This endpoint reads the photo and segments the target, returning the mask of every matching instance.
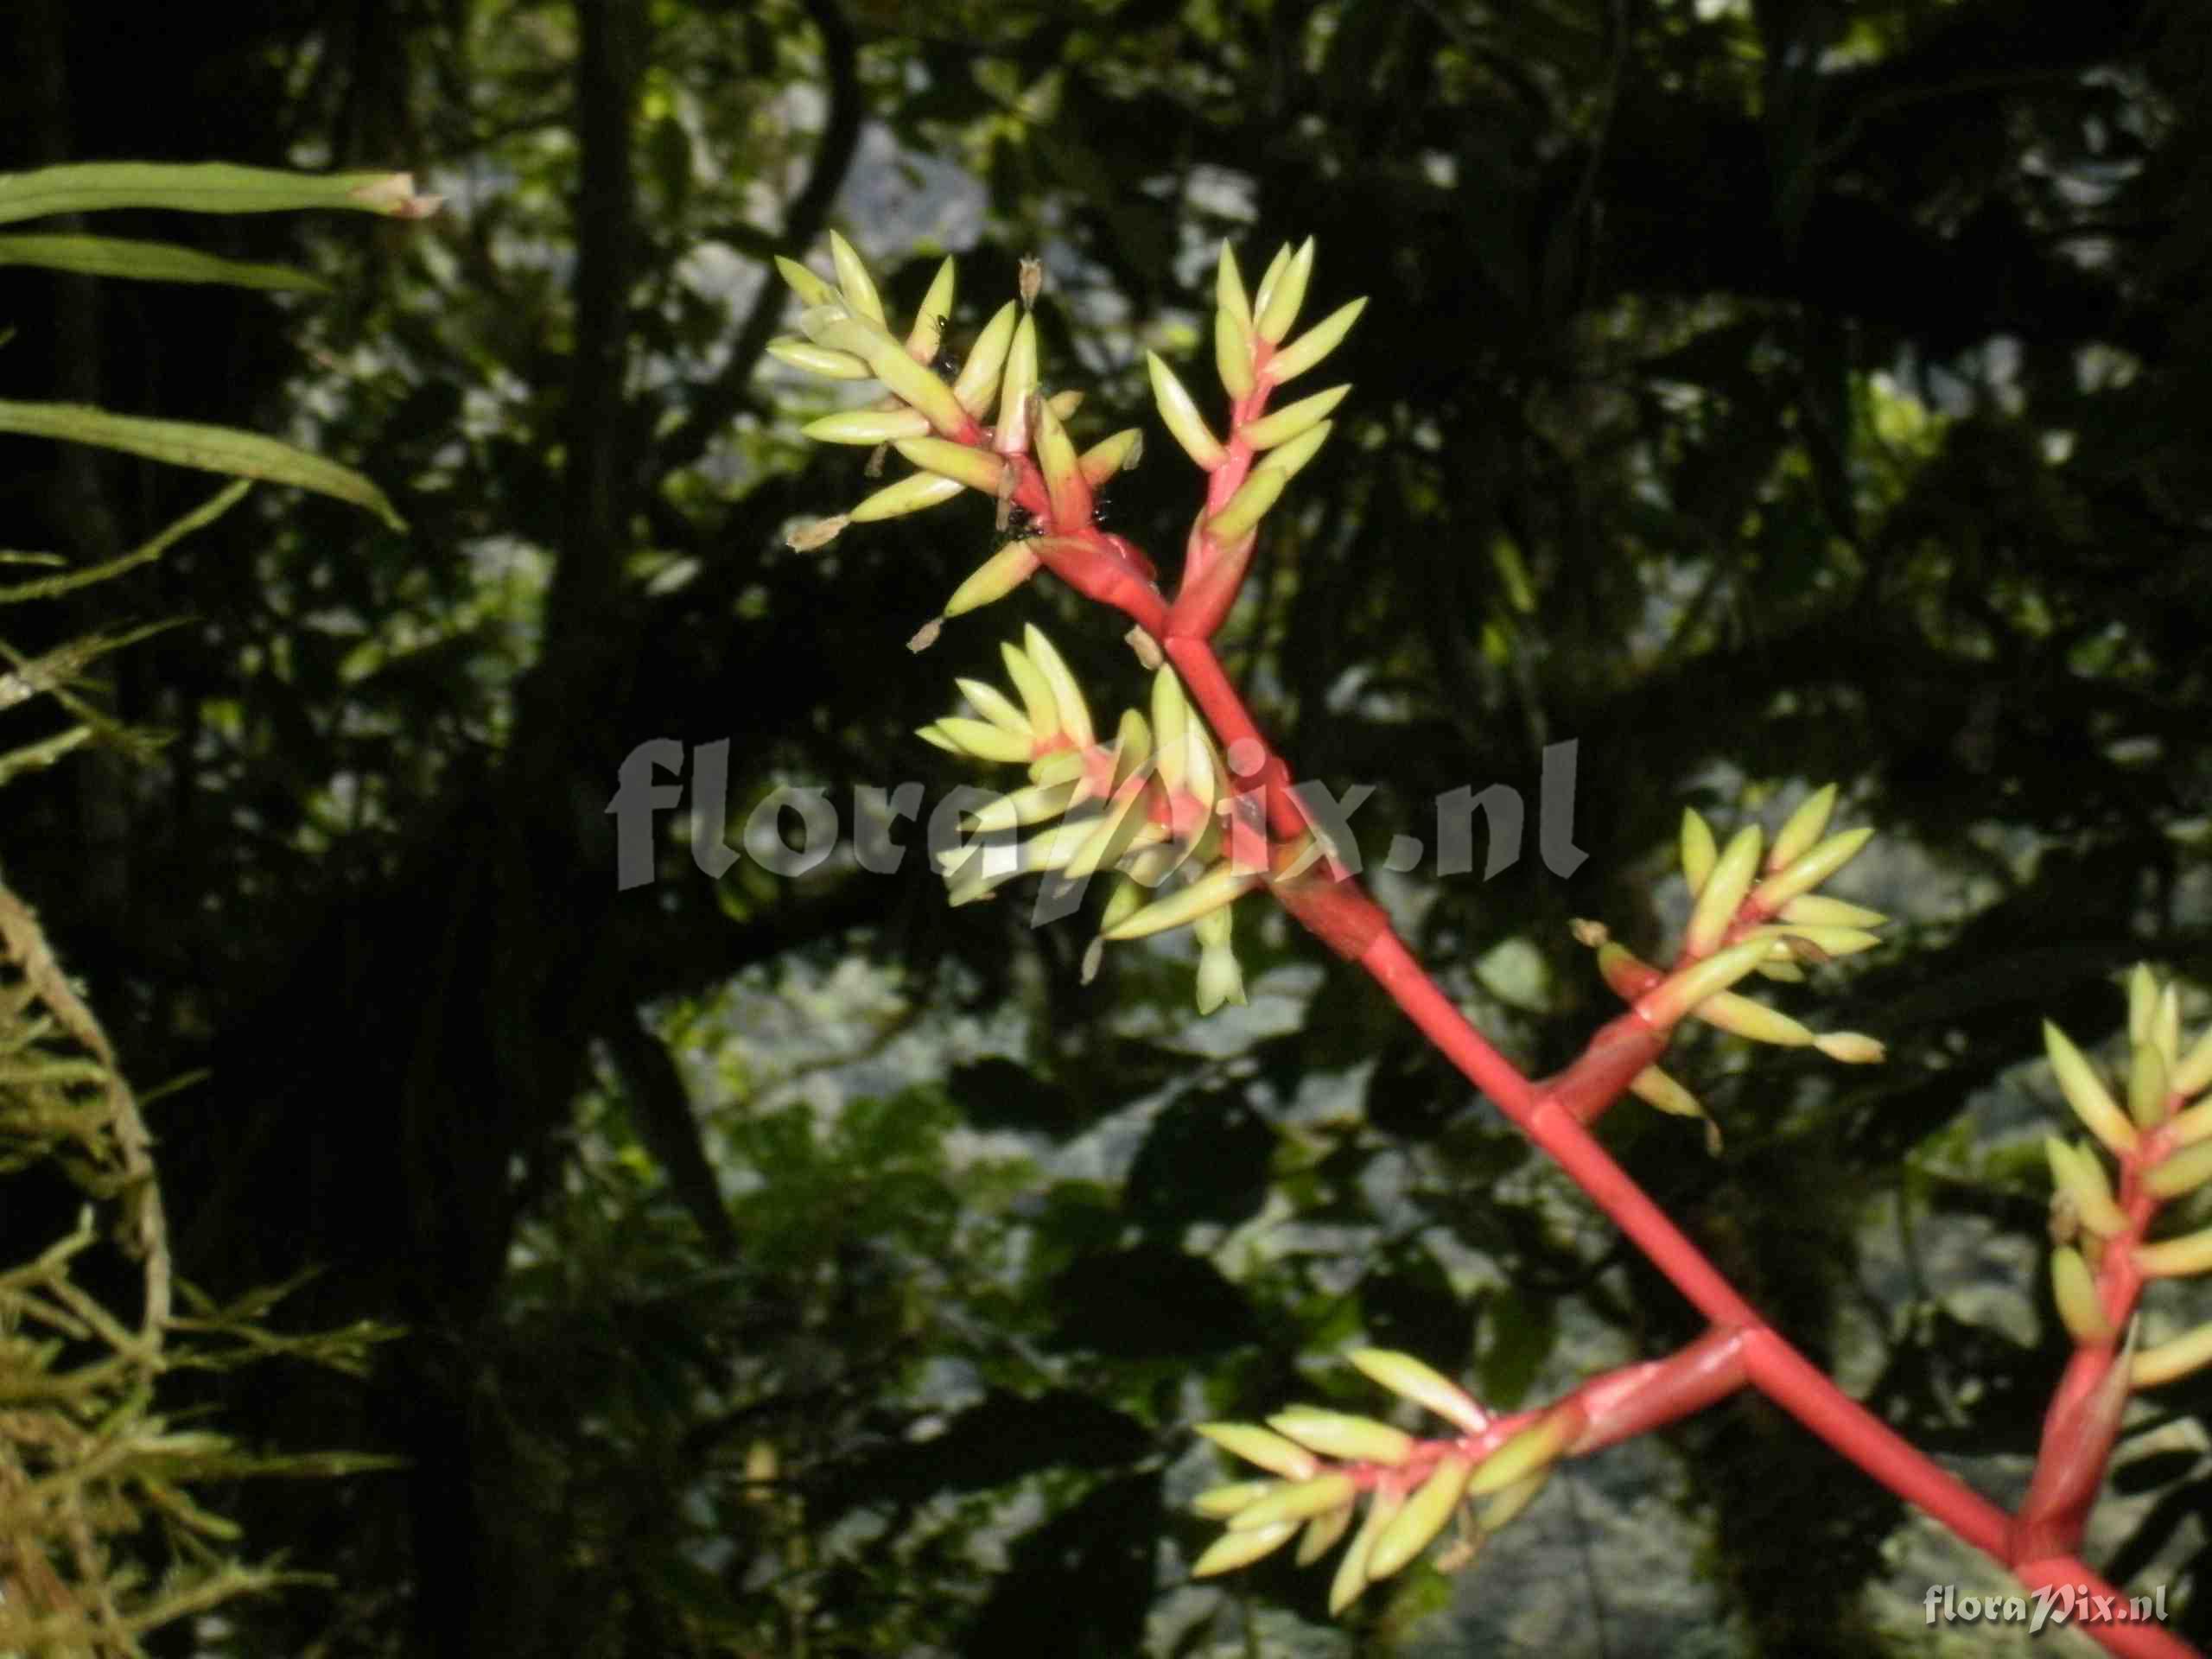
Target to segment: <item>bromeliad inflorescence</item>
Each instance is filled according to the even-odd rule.
[[[2212,1274],[2212,1227],[2152,1243],[2148,1235],[2167,1208],[2212,1183],[2212,1096],[2200,1099],[2212,1085],[2212,1027],[2182,1051],[2178,992],[2139,965],[2129,982],[2129,1061],[2121,1099],[2116,1099],[2092,1064],[2055,1023],[2044,1026],[2047,1052],[2063,1098],[2090,1135],[2085,1142],[2046,1136],[2044,1147],[2052,1176],[2050,1267],[2055,1307],[2075,1349],[2046,1414],[2035,1475],[2012,1523],[2016,1548],[2048,1555],[2078,1544],[2133,1391],[2170,1383],[2212,1366],[2212,1320],[2146,1348],[2137,1344],[2138,1303],[2147,1281]],[[2107,1174],[2107,1158],[2117,1166],[2117,1180]]]
[[[1338,1562],[1328,1603],[1339,1612],[1370,1586],[1404,1569],[1450,1527],[1456,1535],[1435,1564],[1446,1572],[1467,1564],[1487,1539],[1526,1510],[1562,1460],[1592,1452],[1696,1412],[1745,1385],[1745,1332],[1717,1328],[1667,1357],[1592,1376],[1549,1407],[1495,1415],[1460,1387],[1409,1353],[1370,1349],[1352,1353],[1351,1362],[1370,1379],[1452,1426],[1451,1436],[1424,1440],[1376,1419],[1311,1408],[1294,1408],[1269,1418],[1267,1426],[1215,1422],[1199,1430],[1222,1449],[1277,1478],[1270,1481],[1239,1481],[1203,1491],[1193,1503],[1198,1515],[1227,1522],[1226,1530],[1193,1564],[1196,1577],[1249,1566],[1303,1533],[1296,1559],[1303,1566],[1317,1560],[1344,1536],[1363,1503],[1365,1516]]]
[[[1201,1430],[1219,1446],[1279,1478],[1212,1488],[1196,1500],[1198,1513],[1229,1522],[1193,1569],[1205,1576],[1258,1561],[1302,1532],[1297,1560],[1312,1563],[1344,1537],[1361,1503],[1366,1516],[1339,1561],[1329,1600],[1338,1611],[1370,1584],[1396,1573],[1456,1522],[1456,1540],[1438,1559],[1440,1568],[1460,1566],[1535,1497],[1559,1459],[1586,1453],[1700,1408],[1745,1383],[1741,1332],[1719,1327],[1671,1356],[1592,1378],[1550,1407],[1497,1420],[1458,1385],[1408,1354],[1367,1349],[1351,1357],[1372,1380],[1453,1424],[1455,1437],[1423,1441],[1379,1421],[1302,1408],[1274,1415],[1268,1425],[1212,1424]],[[1595,922],[1577,922],[1576,937],[1596,949],[1601,974],[1658,1042],[1688,1017],[1758,1042],[1811,1047],[1847,1064],[1879,1061],[1883,1046],[1860,1033],[1821,1033],[1731,988],[1756,973],[1784,982],[1802,979],[1802,966],[1871,949],[1884,915],[1815,893],[1863,849],[1872,833],[1866,828],[1826,834],[1838,793],[1833,785],[1816,791],[1789,816],[1769,848],[1758,824],[1745,825],[1722,849],[1700,814],[1684,812],[1681,859],[1694,903],[1675,964],[1665,971],[1636,958]],[[1663,1111],[1702,1120],[1715,1151],[1719,1132],[1694,1095],[1654,1064],[1637,1071],[1627,1090]]]
[[[989,762],[1027,766],[1030,782],[969,814],[967,828],[979,839],[939,855],[954,906],[988,898],[998,886],[1019,874],[1040,874],[1077,886],[1103,872],[1118,872],[1085,974],[1094,969],[1098,945],[1194,925],[1201,944],[1198,1001],[1201,1012],[1246,999],[1230,938],[1228,906],[1265,877],[1267,842],[1253,801],[1233,792],[1221,755],[1171,669],[1162,666],[1154,677],[1150,719],[1134,709],[1124,710],[1111,743],[1098,741],[1081,687],[1048,639],[1032,624],[1022,647],[1001,646],[1014,698],[987,683],[963,678],[957,683],[978,717],[951,715],[920,728],[921,738],[948,752]],[[1149,893],[1180,872],[1191,879],[1171,894],[1152,899]],[[1014,831],[1040,824],[1050,826],[1024,840],[1012,839]]]
[[[1080,391],[1042,392],[1033,305],[1042,271],[1026,261],[1019,297],[1000,307],[950,382],[933,367],[954,296],[954,262],[944,261],[904,341],[893,337],[874,283],[851,245],[833,232],[830,243],[839,282],[834,286],[795,260],[779,257],[777,266],[801,300],[800,336],[772,340],[769,353],[790,365],[834,379],[880,381],[887,395],[874,405],[823,416],[803,429],[819,442],[891,447],[918,469],[845,512],[804,526],[789,539],[801,551],[824,546],[850,524],[912,515],[973,490],[995,500],[998,526],[1004,531],[1017,506],[1050,534],[1009,542],[957,588],[939,617],[914,637],[917,651],[934,641],[940,622],[1006,596],[1048,563],[1041,542],[1054,539],[1080,544],[1062,556],[1127,580],[1149,582],[1155,572],[1149,560],[1125,541],[1094,530],[1093,493],[1141,456],[1141,431],[1124,429],[1078,454],[1064,425],[1083,402]],[[995,424],[981,423],[995,409]]]
[[[1452,1423],[1461,1433],[1453,1439],[1425,1440],[1377,1420],[1313,1408],[1295,1408],[1274,1415],[1266,1426],[1229,1422],[1202,1425],[1198,1431],[1219,1447],[1276,1478],[1234,1482],[1204,1491],[1192,1503],[1198,1515],[1226,1522],[1226,1531],[1193,1563],[1192,1576],[1205,1577],[1251,1565],[1302,1534],[1296,1557],[1300,1567],[1316,1562],[1345,1536],[1363,1503],[1365,1516],[1338,1562],[1329,1596],[1330,1611],[1340,1612],[1370,1584],[1395,1574],[1427,1548],[1458,1516],[1460,1529],[1448,1564],[1463,1565],[1486,1535],[1501,1529],[1541,1491],[1566,1442],[1558,1429],[1538,1422],[1518,1431],[1503,1426],[1460,1388],[1409,1354],[1370,1348],[1350,1357],[1366,1376]]]
[[[1083,395],[1044,392],[1033,306],[1042,278],[1035,261],[1024,261],[1019,299],[1005,303],[983,328],[957,376],[949,381],[933,368],[953,298],[954,264],[944,261],[904,340],[893,335],[874,282],[847,240],[831,233],[836,285],[786,257],[776,264],[802,302],[799,335],[774,338],[767,350],[785,365],[835,380],[878,380],[887,395],[874,404],[817,418],[804,429],[819,441],[894,448],[918,470],[839,514],[804,525],[789,538],[801,551],[824,546],[849,525],[924,512],[971,489],[994,499],[1001,531],[1018,508],[1041,533],[1007,543],[956,589],[939,616],[914,636],[916,650],[932,643],[943,621],[1002,598],[1046,568],[1090,598],[1122,604],[1142,592],[1164,613],[1154,564],[1141,550],[1096,524],[1096,493],[1142,455],[1141,431],[1128,428],[1078,453],[1065,429]],[[1331,433],[1329,415],[1351,388],[1341,385],[1269,413],[1265,405],[1274,389],[1319,365],[1344,340],[1366,301],[1349,302],[1294,342],[1283,343],[1304,302],[1315,253],[1312,239],[1295,250],[1285,245],[1249,298],[1232,252],[1224,244],[1217,270],[1216,364],[1231,401],[1228,438],[1216,438],[1182,382],[1156,353],[1147,358],[1157,407],[1173,435],[1208,476],[1207,500],[1191,531],[1175,610],[1176,632],[1203,637],[1219,623],[1250,556],[1257,526]]]
[[[1365,302],[1346,304],[1295,342],[1284,345],[1309,284],[1315,245],[1282,247],[1250,296],[1226,245],[1217,272],[1216,364],[1231,401],[1227,439],[1216,438],[1182,382],[1156,353],[1147,359],[1156,404],[1172,435],[1208,476],[1206,499],[1189,534],[1180,588],[1173,605],[1156,586],[1157,569],[1140,550],[1097,524],[1097,492],[1142,454],[1142,433],[1128,428],[1078,453],[1066,429],[1082,394],[1043,389],[1033,310],[1043,270],[1024,260],[1016,298],[1000,308],[950,379],[936,367],[955,288],[952,261],[940,266],[904,340],[893,335],[874,281],[847,240],[832,233],[835,284],[788,257],[777,264],[802,303],[798,335],[774,339],[767,349],[782,363],[835,380],[878,381],[887,395],[871,405],[818,417],[804,429],[820,441],[893,448],[917,469],[839,514],[804,525],[789,540],[800,551],[823,547],[851,524],[913,514],[971,490],[994,500],[996,530],[1023,526],[962,583],[910,644],[925,650],[946,620],[1004,597],[1045,569],[1088,596],[1122,604],[1141,619],[1130,640],[1154,677],[1149,714],[1125,712],[1110,741],[1099,741],[1080,690],[1061,656],[1033,625],[1003,656],[1015,696],[970,678],[958,682],[971,709],[922,728],[925,741],[967,758],[1027,768],[1029,783],[971,816],[968,827],[980,840],[940,859],[955,905],[986,899],[1011,877],[1040,873],[1064,888],[1109,871],[1116,876],[1085,971],[1095,971],[1099,944],[1192,925],[1200,944],[1197,999],[1202,1013],[1245,998],[1227,907],[1246,891],[1313,862],[1312,848],[1272,842],[1260,791],[1234,789],[1218,745],[1164,659],[1160,637],[1204,640],[1226,613],[1264,518],[1330,435],[1332,412],[1351,388],[1340,385],[1268,413],[1272,389],[1320,363],[1345,337]],[[1178,874],[1185,883],[1162,897],[1153,891]],[[1050,824],[1023,841],[1014,831]]]
[[[2009,1515],[1970,1491],[1842,1391],[1773,1328],[1589,1133],[1624,1094],[1716,1128],[1696,1097],[1658,1065],[1683,1020],[1854,1064],[1882,1059],[1882,1044],[1859,1032],[1820,1033],[1735,988],[1752,975],[1793,982],[1811,965],[1873,948],[1884,916],[1816,891],[1865,848],[1871,830],[1828,831],[1837,790],[1818,790],[1768,839],[1751,824],[1721,844],[1698,813],[1683,816],[1679,848],[1693,909],[1671,965],[1641,962],[1592,921],[1574,927],[1626,1007],[1557,1075],[1535,1080],[1492,1047],[1414,957],[1299,800],[1210,645],[1236,598],[1262,524],[1331,435],[1342,385],[1268,410],[1274,389],[1319,364],[1344,338],[1365,303],[1356,300],[1291,340],[1313,270],[1313,243],[1282,248],[1249,294],[1226,246],[1216,269],[1213,346],[1229,416],[1217,429],[1166,361],[1148,353],[1146,368],[1160,417],[1206,482],[1171,593],[1144,552],[1097,522],[1097,492],[1142,451],[1134,428],[1078,451],[1068,429],[1081,397],[1044,387],[1033,311],[1043,275],[1033,261],[957,368],[940,359],[954,280],[946,261],[904,337],[893,335],[874,282],[849,244],[833,236],[834,284],[789,259],[778,263],[802,302],[798,333],[769,346],[783,363],[831,379],[880,384],[877,403],[816,419],[810,435],[873,448],[868,474],[893,449],[917,470],[790,537],[794,549],[820,548],[851,524],[918,512],[971,491],[990,499],[999,545],[911,642],[925,649],[946,620],[1004,597],[1043,569],[1130,619],[1129,643],[1154,677],[1149,703],[1101,734],[1069,664],[1034,626],[1001,652],[1009,688],[961,679],[969,709],[923,727],[924,740],[969,760],[1024,769],[1025,782],[969,814],[969,843],[940,860],[956,905],[987,898],[1013,875],[1039,874],[1050,897],[1103,874],[1115,882],[1094,947],[1190,925],[1198,936],[1200,1009],[1243,999],[1229,906],[1259,885],[1332,951],[1360,966],[1466,1078],[1566,1172],[1707,1322],[1703,1335],[1670,1353],[1589,1378],[1544,1407],[1499,1415],[1409,1354],[1364,1349],[1352,1361],[1369,1377],[1451,1425],[1429,1440],[1379,1421],[1303,1408],[1200,1432],[1266,1475],[1207,1491],[1197,1508],[1226,1527],[1194,1564],[1200,1577],[1248,1565],[1298,1539],[1301,1563],[1344,1544],[1329,1600],[1338,1610],[1458,1527],[1438,1566],[1457,1565],[1529,1503],[1555,1466],[1754,1388],[1813,1428],[1853,1462],[2006,1564],[2029,1588],[2104,1592],[2075,1550],[2132,1393],[2212,1366],[2212,1323],[2143,1347],[2134,1306],[2148,1280],[2212,1272],[2212,1228],[2152,1243],[2147,1230],[2164,1206],[2212,1182],[2212,1034],[2182,1053],[2177,993],[2139,971],[2133,986],[2125,1107],[2055,1027],[2047,1033],[2052,1065],[2091,1142],[2050,1141],[2053,1301],[2075,1349],[2049,1412],[2027,1499]],[[2091,1630],[2117,1653],[2175,1656],[2179,1645],[2140,1625]]]
[[[1873,948],[1885,915],[1815,892],[1861,852],[1874,833],[1867,827],[1825,835],[1838,793],[1831,784],[1809,795],[1788,817],[1769,849],[1759,824],[1745,824],[1722,849],[1702,816],[1685,808],[1680,835],[1680,860],[1694,906],[1675,965],[1664,972],[1633,957],[1595,922],[1577,922],[1576,937],[1596,950],[1599,973],[1643,1020],[1664,1032],[1687,1016],[1750,1040],[1786,1046],[1809,1046],[1847,1065],[1878,1062],[1885,1057],[1882,1044],[1859,1032],[1817,1033],[1791,1016],[1740,995],[1731,987],[1755,974],[1779,982],[1801,982],[1805,967]],[[1694,1094],[1656,1065],[1642,1070],[1630,1084],[1630,1092],[1662,1111],[1705,1122],[1709,1145],[1718,1148],[1719,1129]]]

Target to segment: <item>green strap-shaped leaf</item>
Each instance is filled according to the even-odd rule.
[[[405,524],[376,486],[357,472],[276,440],[232,428],[118,415],[83,404],[0,403],[0,431],[99,445],[181,466],[297,486],[343,499],[372,511],[394,530],[405,530]]]
[[[0,604],[48,598],[111,578],[157,557],[183,537],[219,518],[252,487],[251,480],[242,480],[226,486],[207,502],[181,517],[137,549],[103,563],[32,581],[0,587]]]
[[[167,244],[84,235],[31,233],[0,235],[0,265],[32,265],[87,275],[182,283],[216,283],[259,289],[328,292],[328,285],[311,275],[287,266],[240,262]]]
[[[220,163],[182,164],[123,162],[67,164],[0,176],[0,223],[50,215],[128,208],[151,208],[200,213],[249,213],[337,208],[366,211],[399,218],[421,218],[435,210],[440,199],[416,194],[410,174],[375,172],[315,175]]]

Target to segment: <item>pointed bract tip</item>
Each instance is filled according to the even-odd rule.
[[[2046,1052],[2063,1098],[2093,1135],[2117,1155],[2133,1151],[2139,1138],[2135,1126],[2119,1107],[2083,1054],[2054,1022],[2044,1021]]]
[[[1170,367],[1157,353],[1147,353],[1147,364],[1156,405],[1165,424],[1198,467],[1211,471],[1219,467],[1227,456],[1222,445],[1208,428],[1189,393]]]
[[[1702,891],[1719,855],[1718,844],[1707,821],[1692,808],[1684,807],[1679,834],[1681,865],[1693,899]]]
[[[953,308],[956,278],[954,261],[949,257],[942,262],[919,307],[906,342],[907,352],[918,362],[927,365],[935,359],[943,343],[943,335]]]
[[[1259,302],[1254,322],[1255,333],[1270,344],[1279,343],[1292,327],[1303,303],[1310,279],[1316,243],[1310,237],[1285,264],[1264,300]]]
[[[2129,1361],[2130,1379],[2133,1388],[2158,1387],[2194,1373],[2212,1363],[2212,1321],[2208,1321],[2177,1337],[2133,1355]]]
[[[1702,885],[1684,936],[1684,950],[1700,956],[1713,951],[1726,931],[1751,887],[1764,844],[1764,831],[1758,823],[1744,825],[1721,850],[1706,882]]]
[[[1314,1453],[1273,1432],[1255,1425],[1236,1422],[1209,1422],[1196,1426],[1196,1432],[1224,1451],[1287,1479],[1306,1480],[1319,1473],[1322,1465]]]
[[[856,251],[842,235],[832,230],[830,239],[840,289],[850,310],[881,328],[887,326],[880,299],[873,279]]]
[[[2141,1045],[2148,1038],[2157,1004],[2158,988],[2154,973],[2147,963],[2139,962],[2131,971],[2128,979],[2128,1030],[2131,1045]]]
[[[1815,1046],[1830,1058],[1844,1064],[1876,1064],[1885,1060],[1886,1052],[1884,1043],[1867,1034],[1853,1032],[1823,1033],[1815,1039]]]
[[[1440,1534],[1464,1498],[1475,1465],[1464,1456],[1446,1456],[1376,1540],[1368,1560],[1368,1572],[1377,1580],[1391,1576],[1411,1562]]]
[[[1265,374],[1273,384],[1281,385],[1319,365],[1342,343],[1368,302],[1363,297],[1346,304],[1277,353],[1268,363]]]
[[[1217,310],[1238,320],[1249,326],[1251,317],[1250,305],[1231,245],[1225,238],[1222,242],[1217,268],[1216,296]]]
[[[2069,1332],[2078,1345],[2094,1346],[2108,1343],[2115,1333],[2103,1310],[2094,1276],[2080,1250],[2069,1244],[2052,1250],[2050,1266],[2055,1304]]]
[[[787,538],[787,545],[794,551],[805,552],[816,550],[833,541],[849,524],[848,517],[841,514],[814,521],[791,534]]]
[[[1205,1578],[1251,1564],[1285,1543],[1298,1531],[1300,1523],[1292,1520],[1256,1530],[1225,1532],[1197,1559],[1191,1569],[1192,1578]]]
[[[1765,868],[1770,873],[1780,871],[1816,844],[1827,823],[1837,798],[1837,787],[1833,782],[1811,793],[1785,820],[1767,857]]]
[[[1378,1537],[1388,1528],[1404,1503],[1405,1493],[1398,1488],[1386,1486],[1376,1488],[1370,1499],[1367,1516],[1340,1561],[1330,1591],[1328,1603],[1332,1616],[1341,1614],[1374,1579],[1368,1570],[1369,1559]]]
[[[805,308],[816,308],[836,304],[838,297],[831,286],[802,263],[779,254],[774,260],[776,268]]]

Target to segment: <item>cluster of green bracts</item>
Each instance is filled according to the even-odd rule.
[[[1006,596],[1043,569],[1109,602],[1141,591],[1154,613],[1209,632],[1232,595],[1262,519],[1328,437],[1342,385],[1266,413],[1270,391],[1322,361],[1347,335],[1365,302],[1352,302],[1287,346],[1309,283],[1314,244],[1282,247],[1250,296],[1225,245],[1217,275],[1216,362],[1232,404],[1228,439],[1215,438],[1182,383],[1156,354],[1147,359],[1155,400],[1171,434],[1208,475],[1207,501],[1192,528],[1177,610],[1170,615],[1146,555],[1096,524],[1096,492],[1142,454],[1142,434],[1128,428],[1078,452],[1066,429],[1082,394],[1044,389],[1033,311],[1042,268],[1024,261],[1016,298],[1000,307],[950,379],[937,365],[956,290],[953,262],[944,261],[903,338],[893,332],[874,279],[848,241],[833,234],[834,283],[789,258],[777,264],[801,302],[798,334],[772,340],[767,350],[783,364],[835,381],[877,382],[885,394],[871,404],[820,416],[803,429],[816,440],[894,450],[916,469],[842,513],[799,526],[788,539],[800,551],[823,547],[852,524],[914,514],[971,490],[993,499],[1000,532],[1020,512],[1033,533],[1007,542],[963,582],[912,644],[925,648],[945,620]],[[972,712],[931,722],[919,735],[950,753],[1027,769],[1028,782],[969,818],[978,842],[940,859],[955,905],[987,898],[1011,877],[1038,873],[1065,884],[1109,873],[1116,878],[1086,969],[1096,969],[1098,944],[1192,925],[1200,944],[1197,1001],[1202,1013],[1246,998],[1230,937],[1230,904],[1266,879],[1270,853],[1257,804],[1234,791],[1217,743],[1142,627],[1131,637],[1155,675],[1149,715],[1127,711],[1109,743],[1100,741],[1065,662],[1034,626],[1003,655],[1015,696],[974,679],[959,682]],[[1013,832],[1047,823],[1052,827],[1021,841]]]
[[[1832,784],[1813,793],[1789,815],[1769,848],[1760,825],[1745,824],[1722,849],[1707,822],[1694,810],[1684,810],[1680,839],[1681,862],[1694,905],[1674,969],[1666,973],[1635,957],[1595,922],[1576,923],[1577,937],[1597,949],[1599,972],[1644,1021],[1663,1032],[1688,1016],[1750,1040],[1786,1046],[1810,1046],[1843,1064],[1874,1063],[1885,1058],[1881,1043],[1860,1033],[1818,1033],[1793,1018],[1731,988],[1754,974],[1783,982],[1802,981],[1804,967],[1873,948],[1885,915],[1815,892],[1863,850],[1874,834],[1869,827],[1826,834],[1838,792]],[[1669,1074],[1653,1065],[1634,1078],[1630,1091],[1659,1110],[1705,1122],[1709,1144],[1718,1147],[1718,1128],[1694,1094]]]
[[[983,682],[962,677],[957,683],[975,715],[949,716],[920,728],[919,736],[951,753],[1027,768],[1029,782],[969,814],[966,828],[982,839],[939,855],[953,905],[983,899],[1015,876],[1038,873],[1075,884],[1110,871],[1116,877],[1088,969],[1095,970],[1097,945],[1193,925],[1200,945],[1197,1000],[1201,1013],[1247,999],[1231,940],[1229,905],[1262,879],[1266,846],[1255,812],[1233,790],[1220,752],[1171,669],[1154,673],[1149,717],[1135,709],[1124,710],[1111,743],[1100,742],[1080,685],[1044,633],[1032,625],[1021,647],[1001,646],[1014,697]],[[1018,842],[1011,833],[1040,824],[1051,827]],[[1184,884],[1156,898],[1154,892],[1179,874]]]

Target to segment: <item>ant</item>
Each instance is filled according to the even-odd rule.
[[[1015,503],[1009,503],[1005,524],[997,532],[997,546],[1003,547],[1015,541],[1027,539],[1041,533],[1045,527],[1042,521],[1027,509]],[[1103,529],[1107,522],[1105,494],[1102,492],[1094,496],[1091,521],[1093,528]]]
[[[1041,530],[1041,524],[1029,511],[1017,504],[1010,504],[1006,524],[998,533],[997,546],[1003,547],[1015,541],[1028,539]]]

